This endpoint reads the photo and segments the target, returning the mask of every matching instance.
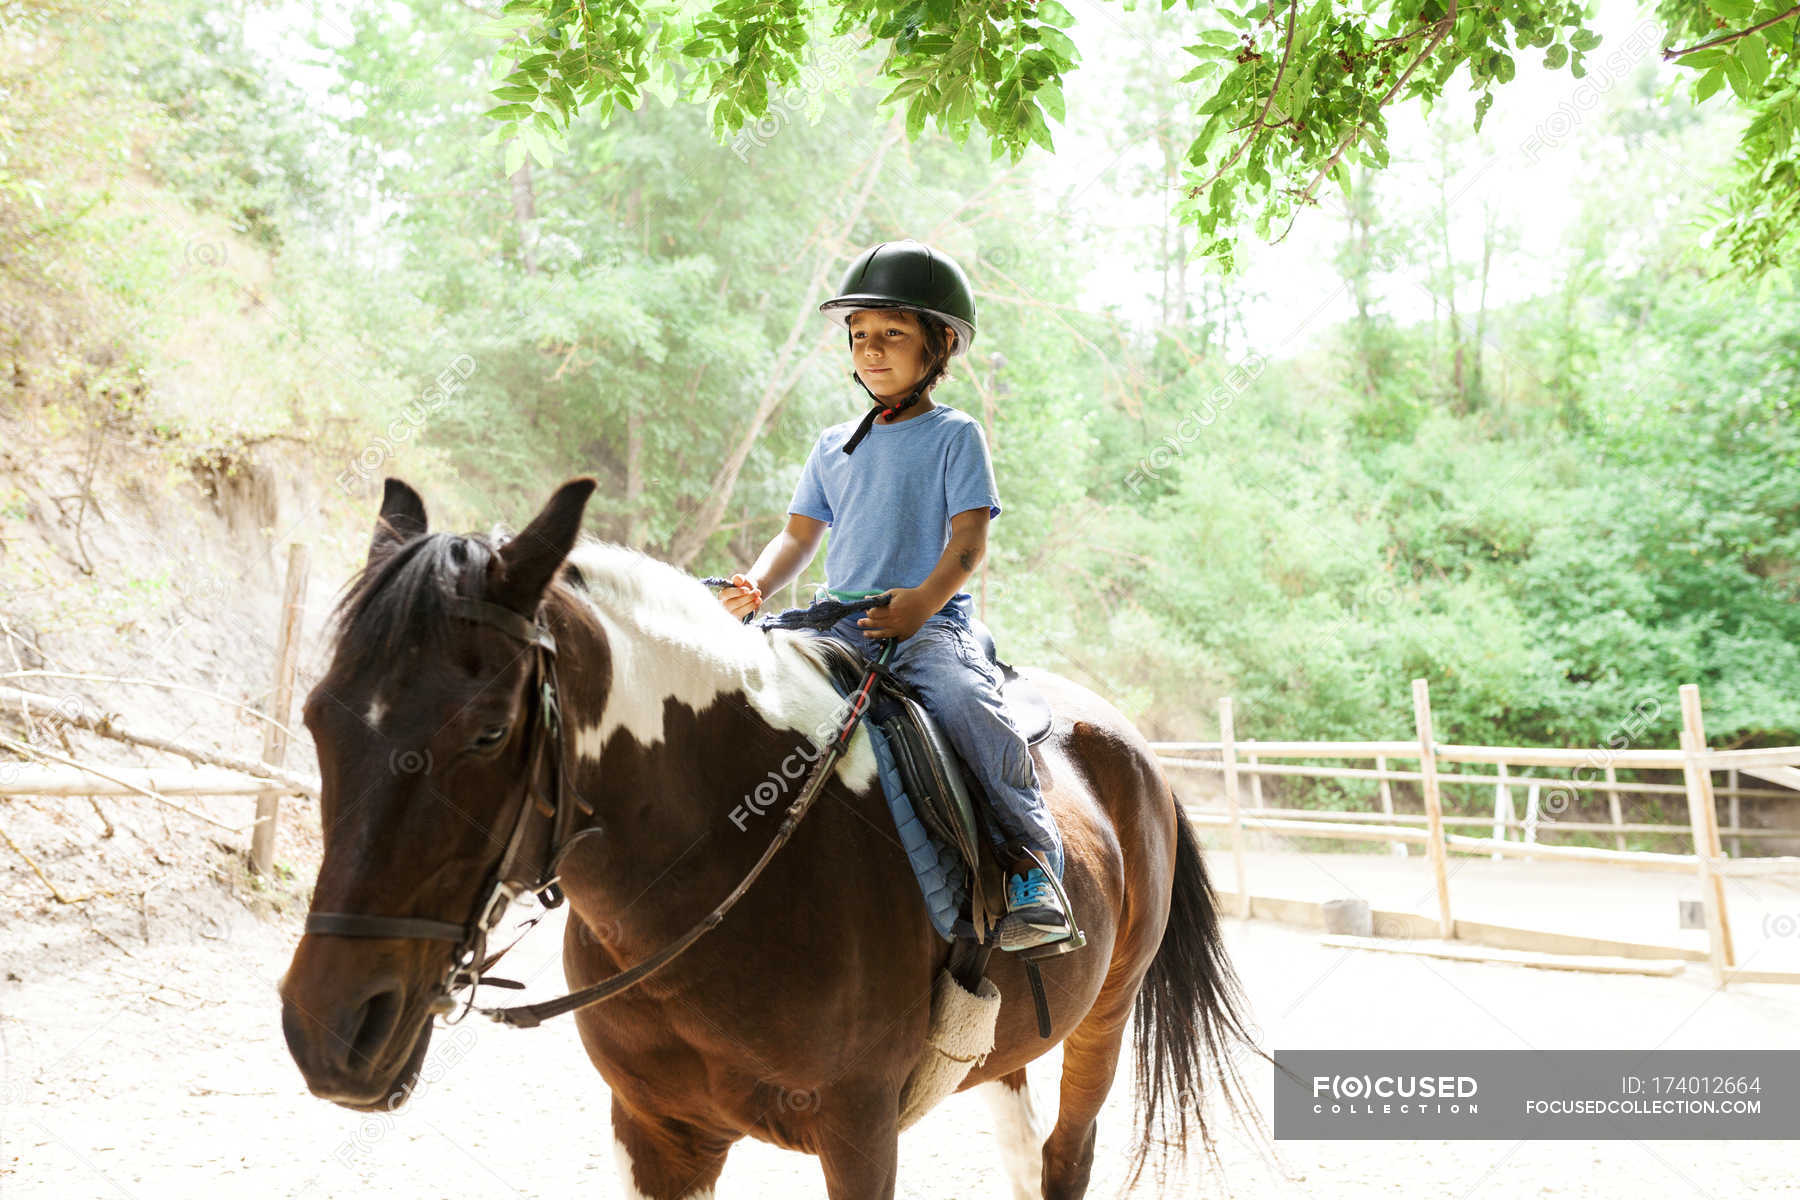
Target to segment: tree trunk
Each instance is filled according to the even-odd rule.
[[[1453,387],[1456,411],[1467,412],[1467,394],[1464,371],[1465,349],[1463,336],[1456,305],[1456,287],[1455,266],[1449,233],[1450,213],[1446,187],[1449,165],[1447,152],[1440,147],[1440,169],[1438,177],[1438,187],[1440,203],[1439,215],[1444,259],[1444,292],[1448,311],[1453,365]]]
[[[796,309],[788,335],[781,346],[750,421],[714,477],[706,499],[680,530],[670,546],[669,561],[684,568],[700,553],[728,508],[741,470],[764,426],[777,410],[797,380],[805,355],[799,351],[804,335],[819,319],[816,311],[831,267],[838,259],[838,246],[847,240],[867,207],[889,149],[903,136],[904,128],[897,117],[877,146],[864,172],[862,183],[847,212],[836,237],[824,239],[812,278]]]
[[[528,156],[511,178],[511,194],[513,213],[521,260],[528,275],[535,272],[535,259],[532,247],[535,231],[536,212],[531,160]]]
[[[1491,203],[1484,203],[1483,251],[1481,264],[1479,297],[1474,339],[1474,358],[1472,370],[1471,391],[1478,404],[1485,402],[1485,389],[1483,377],[1483,361],[1487,302],[1492,260],[1497,233],[1497,215]]]
[[[633,549],[642,549],[644,541],[642,514],[643,479],[642,462],[643,441],[642,432],[642,419],[638,403],[634,402],[627,408],[626,469],[625,495],[626,517],[626,544]]]

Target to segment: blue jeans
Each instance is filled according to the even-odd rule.
[[[1065,856],[1061,838],[1042,798],[1028,746],[1007,715],[1001,700],[1002,673],[985,655],[960,615],[939,611],[914,634],[897,645],[888,665],[895,675],[914,690],[987,795],[998,841],[1016,840],[1044,855],[1060,879]],[[887,639],[868,639],[856,623],[865,615],[857,612],[821,633],[847,645],[869,662],[879,656]]]

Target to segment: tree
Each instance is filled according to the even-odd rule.
[[[795,82],[822,13],[835,14],[831,35],[886,47],[881,73],[914,138],[929,120],[960,142],[979,126],[997,155],[1020,156],[1031,143],[1053,149],[1049,122],[1065,120],[1062,81],[1079,59],[1070,12],[1055,0],[842,0],[817,7],[800,0],[721,0],[696,16],[671,3],[592,6],[580,0],[510,0],[485,32],[503,39],[496,64],[498,138],[509,140],[508,173],[529,154],[546,164],[578,111],[595,104],[603,120],[651,91],[707,103],[721,137],[766,114],[771,92]],[[1365,7],[1329,0],[1236,0],[1215,7],[1188,0],[1209,24],[1184,50],[1197,61],[1181,81],[1191,86],[1181,214],[1204,242],[1203,255],[1229,270],[1242,225],[1265,237],[1315,202],[1328,179],[1347,189],[1351,164],[1387,164],[1388,110],[1398,103],[1430,105],[1456,82],[1480,92],[1473,117],[1478,130],[1499,86],[1514,79],[1516,53],[1541,50],[1544,66],[1580,77],[1600,43],[1580,0],[1504,0],[1488,6],[1463,6],[1459,0],[1379,0]],[[1794,35],[1800,8],[1783,0],[1660,0],[1658,12],[1681,45],[1665,50],[1665,60],[1696,70],[1691,93],[1698,102],[1727,84],[1752,117],[1742,135],[1737,183],[1723,198],[1717,237],[1732,263],[1755,274],[1780,264],[1800,215],[1800,172],[1793,135],[1800,118],[1800,44]]]

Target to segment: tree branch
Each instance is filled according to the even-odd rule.
[[[1448,9],[1436,24],[1434,36],[1419,52],[1376,104],[1377,112],[1395,97],[1417,67],[1434,52],[1451,30],[1458,11],[1457,0],[1450,0]],[[1311,203],[1318,187],[1341,160],[1346,150],[1362,133],[1362,125],[1360,121],[1340,141],[1333,153],[1299,197],[1299,204]]]
[[[1689,54],[1735,41],[1792,17],[1800,12],[1800,3],[1780,14],[1743,30],[1730,33],[1695,45],[1680,49],[1665,48],[1662,57],[1665,62],[1672,61]]]
[[[730,454],[714,475],[707,498],[672,542],[667,559],[684,569],[703,548],[723,517],[743,466],[762,431],[797,379],[801,368],[811,354],[794,357],[805,331],[814,325],[818,295],[825,287],[830,269],[838,254],[837,247],[849,237],[869,202],[889,149],[904,136],[904,127],[897,116],[881,138],[864,172],[862,185],[845,218],[839,238],[823,247],[811,282],[803,294],[786,339],[778,353],[751,420]]]
[[[1264,130],[1265,122],[1279,92],[1291,55],[1291,51],[1298,0],[1294,0],[1287,9],[1282,57],[1275,78],[1265,101],[1255,120],[1251,124],[1251,132],[1231,155],[1205,180],[1191,188],[1188,194],[1190,198],[1196,198],[1233,167]]]

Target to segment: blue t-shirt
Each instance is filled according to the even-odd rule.
[[[828,586],[835,591],[866,591],[922,585],[937,565],[951,536],[950,517],[985,506],[993,518],[1002,512],[982,426],[968,414],[940,404],[922,415],[890,424],[875,422],[853,456],[841,452],[861,418],[829,427],[820,434],[805,463],[789,511],[831,525],[825,562]],[[967,618],[972,608],[970,594],[959,591],[944,608]]]

